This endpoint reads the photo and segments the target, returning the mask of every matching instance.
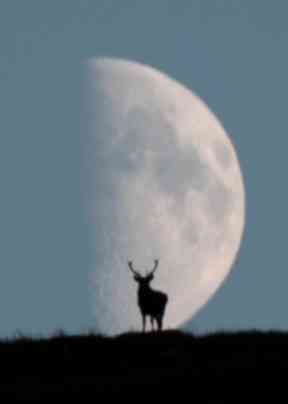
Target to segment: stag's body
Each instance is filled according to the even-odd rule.
[[[145,332],[146,324],[146,316],[150,316],[151,326],[154,330],[154,321],[156,321],[159,332],[162,328],[166,305],[168,301],[168,297],[165,293],[151,289],[150,284],[154,277],[154,273],[158,265],[158,261],[155,259],[155,264],[153,269],[148,275],[142,276],[136,271],[133,268],[132,261],[128,262],[129,267],[134,275],[134,280],[139,284],[138,289],[138,304],[142,317],[143,328],[143,332]]]

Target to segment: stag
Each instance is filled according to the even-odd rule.
[[[165,312],[165,308],[168,301],[168,297],[165,293],[151,289],[150,284],[154,277],[154,274],[158,266],[159,261],[154,259],[154,268],[145,276],[143,276],[133,268],[133,264],[132,261],[128,261],[129,270],[130,269],[134,276],[134,280],[138,283],[138,305],[142,316],[143,332],[145,332],[146,324],[146,316],[150,316],[151,326],[152,330],[154,330],[154,321],[155,319],[158,327],[158,331],[162,330],[163,321],[163,317]]]

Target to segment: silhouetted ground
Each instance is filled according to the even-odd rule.
[[[53,402],[60,400],[80,402],[101,402],[116,393],[117,400],[133,398],[133,401],[148,400],[154,402],[156,395],[164,401],[168,398],[200,403],[236,403],[257,402],[265,400],[269,402],[286,402],[286,396],[280,397],[288,392],[288,333],[265,332],[220,333],[199,337],[175,331],[167,331],[160,334],[154,333],[145,334],[129,333],[115,337],[89,336],[60,336],[47,339],[39,339],[19,338],[13,341],[0,341],[0,362],[1,366],[0,397],[3,403],[15,399],[23,401]]]

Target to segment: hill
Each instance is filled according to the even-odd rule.
[[[156,394],[163,399],[177,397],[204,403],[208,402],[222,403],[249,402],[270,397],[274,401],[281,392],[285,392],[288,367],[288,334],[276,332],[260,332],[220,333],[197,337],[177,331],[167,331],[162,333],[151,333],[145,334],[129,333],[114,337],[92,335],[88,336],[68,336],[62,335],[44,339],[30,339],[25,337],[0,342],[0,360],[1,366],[0,397],[22,401],[37,401],[72,400],[76,402],[89,402],[116,394],[118,398],[131,398],[135,401],[141,399],[154,401]]]

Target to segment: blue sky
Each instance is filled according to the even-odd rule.
[[[2,0],[0,6],[0,172],[1,180],[0,217],[0,335],[12,334],[18,330],[28,333],[46,333],[61,328],[73,332],[93,327],[94,321],[90,308],[87,283],[88,271],[89,243],[82,207],[80,187],[80,126],[83,61],[90,56],[115,56],[149,64],[163,71],[189,87],[201,97],[218,117],[231,137],[237,151],[244,177],[247,198],[246,227],[239,255],[231,274],[223,286],[188,327],[192,330],[212,330],[222,328],[288,328],[288,317],[286,312],[288,276],[286,268],[287,201],[286,178],[287,156],[287,44],[288,36],[287,21],[288,3],[280,0],[272,2],[264,0],[139,1],[135,0],[75,1],[71,0],[31,1]]]

